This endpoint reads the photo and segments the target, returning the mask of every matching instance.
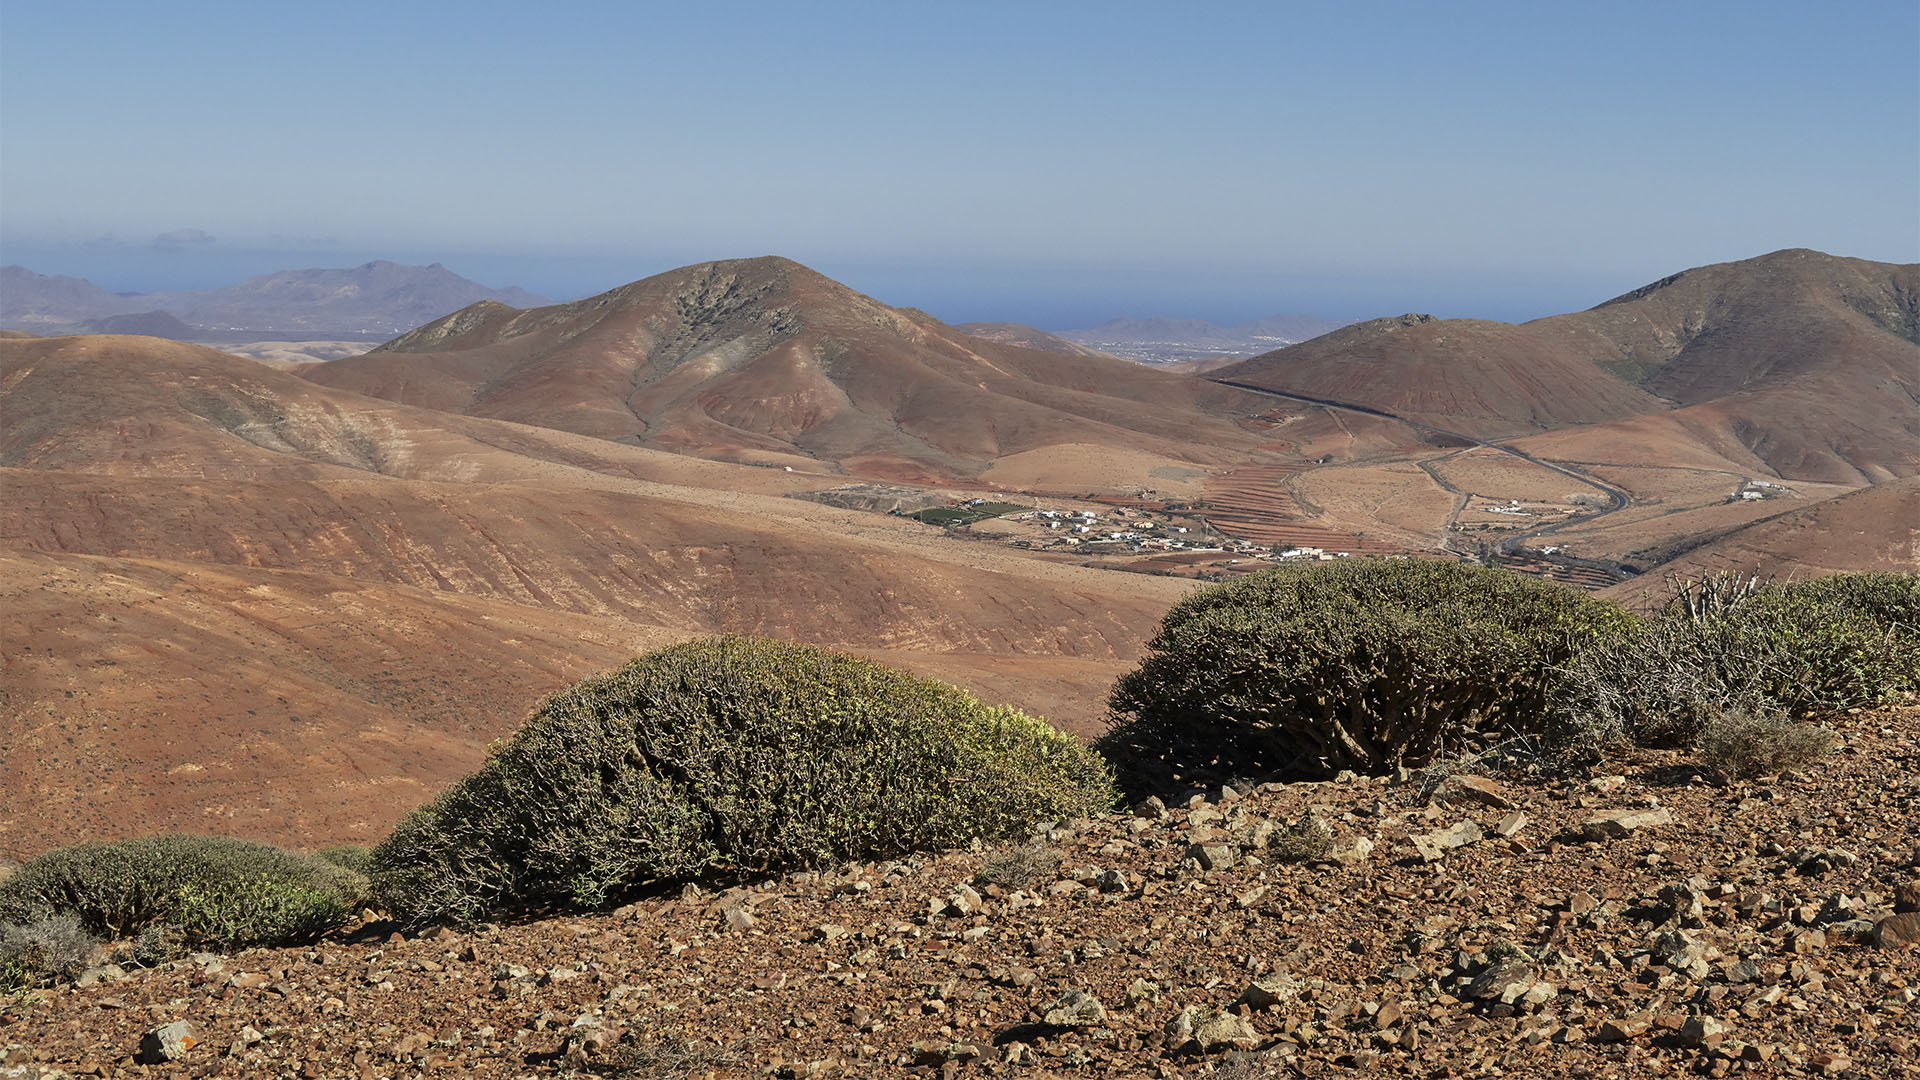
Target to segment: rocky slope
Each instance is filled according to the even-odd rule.
[[[8,1018],[5,1078],[112,1076],[380,1077],[465,1076],[1294,1076],[1916,1076],[1920,1042],[1920,707],[1838,717],[1843,746],[1804,775],[1716,787],[1685,757],[1648,753],[1571,778],[1455,773],[1208,792],[1144,803],[1131,814],[1043,827],[1032,847],[956,852],[644,898],[614,912],[408,938],[375,921],[317,946],[190,958],[156,970],[103,969]],[[1290,861],[1314,836],[1331,837],[1323,858]]]

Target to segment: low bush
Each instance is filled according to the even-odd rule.
[[[1920,575],[1890,574],[1837,575],[1802,584],[1729,586],[1727,577],[1674,584],[1672,598],[1655,618],[1586,652],[1573,663],[1555,710],[1559,741],[1569,746],[1601,749],[1616,742],[1652,747],[1686,747],[1698,740],[1708,723],[1726,715],[1814,716],[1889,702],[1920,683]]]
[[[57,915],[24,924],[0,923],[0,992],[17,991],[53,980],[70,978],[86,968],[101,942],[82,930],[78,919],[71,915]]]
[[[1113,762],[1124,787],[1135,796],[1231,776],[1325,776],[1346,768],[1375,775],[1425,763],[1438,754],[1541,728],[1558,683],[1556,669],[1583,647],[1630,630],[1634,618],[1616,606],[1542,580],[1502,570],[1428,560],[1347,560],[1270,570],[1197,593],[1168,612],[1143,664],[1119,680],[1110,696],[1111,728],[1095,745]]]
[[[974,884],[984,886],[991,885],[1010,890],[1018,890],[1043,881],[1049,881],[1057,877],[1062,863],[1062,856],[1059,850],[1037,845],[1030,845],[992,853],[984,860],[981,869],[974,877]]]
[[[340,845],[317,850],[312,857],[365,876],[371,864],[372,848],[358,845]]]
[[[479,769],[409,815],[374,852],[370,877],[388,911],[408,924],[469,923],[498,914],[549,908],[596,908],[648,883],[710,875],[748,874],[1023,835],[1037,821],[1103,812],[1113,799],[1105,763],[1076,740],[1016,710],[987,707],[963,691],[854,658],[781,642],[728,636],[665,648],[551,697]]]
[[[230,948],[308,940],[341,923],[366,896],[365,878],[339,867],[277,848],[223,837],[165,835],[59,848],[30,860],[0,885],[0,921],[23,924],[59,916],[72,916],[86,932],[117,938],[130,936],[149,926],[164,923],[179,927],[194,945]]]
[[[1309,813],[1292,823],[1276,828],[1268,839],[1267,850],[1270,857],[1278,862],[1313,862],[1328,858],[1334,849],[1336,834],[1332,825],[1320,816]]]
[[[1739,710],[1716,717],[1705,724],[1696,747],[1703,765],[1729,780],[1746,779],[1795,771],[1828,754],[1837,739],[1832,731],[1816,724],[1794,721],[1780,714]]]

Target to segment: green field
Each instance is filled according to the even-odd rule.
[[[1031,507],[1001,502],[988,502],[977,506],[939,507],[921,510],[905,516],[930,524],[952,527],[964,526],[988,519],[1029,510]]]

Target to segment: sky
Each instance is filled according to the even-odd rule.
[[[1798,246],[1889,262],[1920,262],[1920,5],[1911,0],[1527,3],[1050,2],[568,3],[139,3],[0,0],[0,260],[125,291],[213,287],[276,269],[435,261],[479,281],[570,300],[693,261],[785,254],[892,304],[917,306],[950,321],[1011,320],[1057,330],[1152,314],[1232,323],[1280,313],[1351,319],[1413,311],[1517,320],[1586,307],[1680,269]]]

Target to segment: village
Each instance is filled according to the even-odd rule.
[[[1100,504],[1096,507],[1031,508],[974,498],[961,500],[941,516],[950,518],[947,528],[956,535],[994,541],[1056,557],[1096,560],[1099,565],[1142,572],[1205,576],[1252,571],[1274,562],[1323,561],[1349,557],[1348,551],[1329,551],[1320,547],[1264,544],[1227,535],[1208,523],[1202,509],[1174,510]],[[963,522],[951,521],[952,512],[1003,510],[998,514]],[[925,511],[915,515],[924,521],[940,511]]]

